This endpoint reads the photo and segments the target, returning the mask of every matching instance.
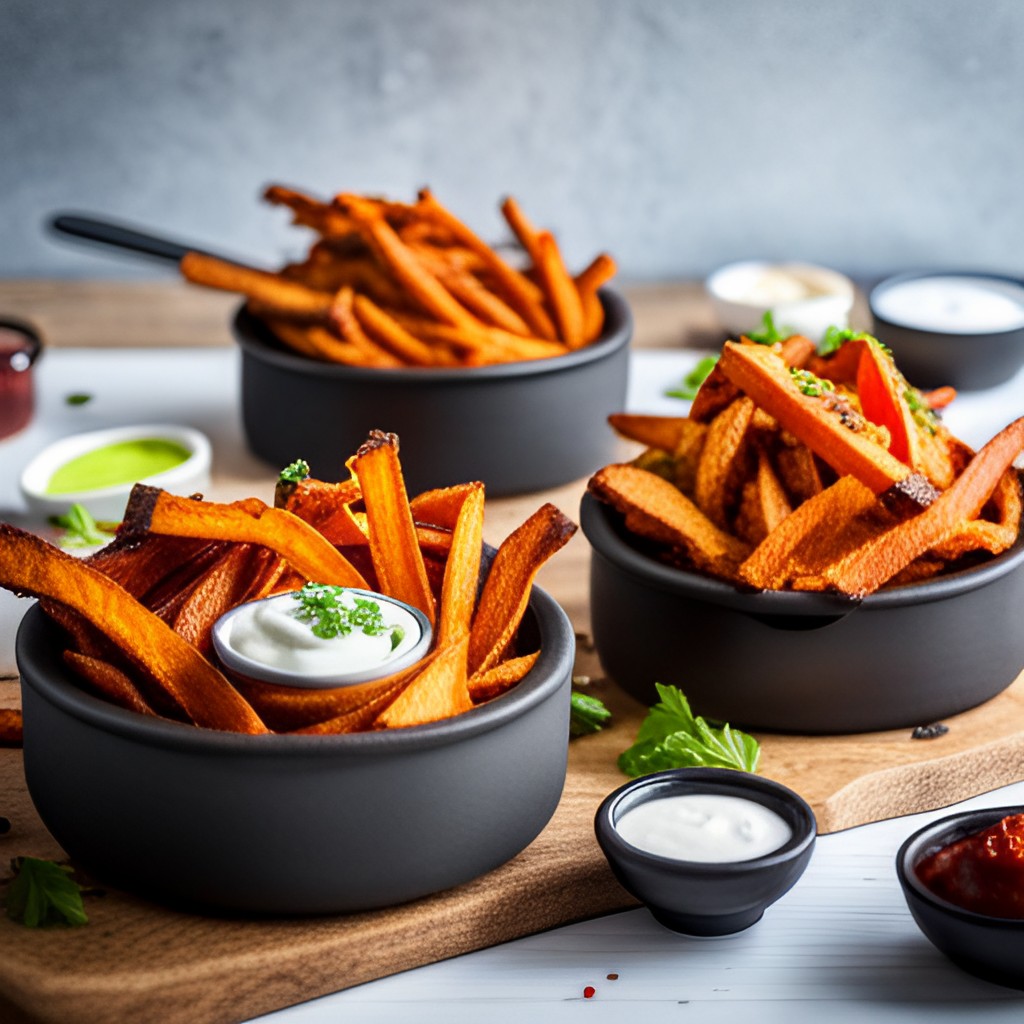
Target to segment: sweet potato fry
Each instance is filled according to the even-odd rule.
[[[719,363],[725,376],[802,441],[841,475],[850,474],[857,477],[876,494],[882,494],[905,482],[912,474],[909,467],[890,454],[862,417],[836,393],[827,391],[818,395],[803,393],[784,362],[777,354],[764,347],[726,342]],[[919,486],[903,491],[913,503],[922,507],[935,498],[935,489],[922,481]]]
[[[792,511],[792,507],[782,485],[774,471],[768,454],[762,449],[758,454],[756,474],[744,484],[735,530],[738,535],[752,544],[758,544],[780,524]]]
[[[139,713],[151,715],[155,713],[136,685],[128,675],[112,663],[68,649],[64,653],[64,660],[68,666],[87,682],[90,687],[107,700],[116,705]]]
[[[294,734],[311,735],[336,735],[364,731],[372,728],[380,713],[395,701],[408,684],[407,679],[403,679],[363,704],[335,717],[294,730]],[[406,673],[410,678],[412,673]]]
[[[477,673],[469,679],[469,692],[474,703],[478,704],[491,699],[505,692],[522,680],[533,667],[539,657],[540,651],[503,661],[486,671]]]
[[[799,504],[813,497],[824,489],[824,483],[813,452],[790,435],[782,433],[782,443],[777,447],[775,463],[781,482],[794,504]]]
[[[604,312],[599,293],[600,288],[616,274],[618,269],[614,259],[606,253],[601,253],[581,272],[577,274],[574,280],[583,310],[584,330],[585,339],[589,342],[598,338],[602,331],[604,322]]]
[[[736,500],[738,490],[746,474],[746,459],[749,446],[749,430],[755,407],[751,399],[742,397],[735,400],[714,418],[709,425],[697,466],[694,487],[694,503],[714,523],[722,529],[727,528],[731,509]]]
[[[0,747],[21,747],[23,738],[22,733],[22,712],[18,709],[5,708],[0,710]]]
[[[397,321],[365,295],[355,294],[353,302],[353,309],[356,317],[365,330],[382,346],[399,358],[404,365],[416,366],[451,365],[455,360],[444,350],[429,346],[409,332]]]
[[[221,290],[239,292],[279,313],[317,319],[326,317],[331,305],[331,295],[310,288],[298,282],[285,280],[277,274],[229,262],[203,253],[189,252],[180,261],[181,272],[186,279],[194,283]]]
[[[670,453],[674,452],[687,432],[697,432],[704,433],[702,425],[687,417],[675,417],[620,413],[614,413],[608,416],[608,421],[615,431],[626,438],[652,448],[657,448]]]
[[[378,727],[403,728],[450,718],[472,708],[473,704],[469,694],[467,676],[467,653],[469,646],[469,634],[465,634],[447,647],[437,649],[435,656],[423,670],[417,674],[392,703],[381,712],[376,721]]]
[[[398,456],[398,437],[379,431],[372,431],[368,439],[347,464],[359,484],[367,511],[369,544],[382,592],[420,609],[434,626],[436,619],[436,608],[416,534]]]
[[[88,620],[164,688],[165,692],[198,726],[249,733],[262,733],[268,731],[249,705],[220,673],[193,647],[116,583],[90,566],[34,536],[9,525],[0,523],[0,584],[20,594],[59,601]]]
[[[480,484],[474,483],[464,483],[423,492],[410,499],[410,507],[414,520],[418,523],[426,524],[450,530],[454,530],[464,503],[470,492],[476,490]]]
[[[955,533],[963,522],[976,519],[1002,478],[1024,446],[1024,416],[1007,426],[981,449],[953,484],[920,513],[875,536],[841,559],[824,568],[821,575],[838,590],[856,597],[876,589],[917,558]]]
[[[375,341],[366,333],[360,320],[356,315],[354,309],[355,294],[352,288],[346,285],[337,292],[329,313],[330,322],[339,335],[349,344],[359,351],[364,358],[364,365],[388,368],[403,366],[403,360]]]
[[[1018,472],[1011,468],[1002,476],[993,494],[991,503],[996,507],[994,519],[978,518],[963,524],[957,531],[931,550],[930,555],[941,560],[953,561],[972,551],[986,551],[994,555],[1006,550],[1014,544],[1019,533],[1022,515],[1021,481]]]
[[[750,548],[745,542],[720,529],[671,483],[641,469],[626,465],[609,465],[598,471],[589,482],[588,488],[592,494],[624,513],[627,530],[665,544],[684,555],[697,569],[728,579],[735,578],[736,568],[749,554]]]
[[[257,544],[270,548],[286,559],[296,571],[317,582],[349,587],[366,588],[366,580],[344,556],[318,532],[293,513],[256,502],[248,508],[180,497],[147,485],[137,484],[133,489],[125,513],[124,530],[135,533],[152,533]]]
[[[344,237],[357,230],[351,220],[328,203],[323,202],[296,190],[279,185],[270,185],[265,190],[263,198],[271,204],[284,206],[291,210],[295,224],[311,228],[322,235]]]
[[[471,629],[468,664],[471,676],[490,669],[503,658],[517,631],[528,603],[533,581],[542,564],[571,538],[578,527],[549,502],[543,506],[501,543],[491,565],[478,605]]]
[[[483,537],[484,511],[484,484],[478,483],[469,487],[464,493],[463,503],[453,532],[443,580],[437,644],[444,649],[469,632],[476,601],[480,571]]]
[[[581,348],[585,340],[583,309],[579,293],[572,278],[566,268],[554,237],[550,232],[542,231],[537,238],[537,255],[536,270],[552,310],[559,338],[571,349]]]

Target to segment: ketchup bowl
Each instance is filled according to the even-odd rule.
[[[85,691],[63,661],[64,635],[38,606],[29,609],[18,632],[16,648],[23,697],[25,774],[29,793],[44,824],[71,859],[97,879],[165,903],[257,913],[298,914],[354,912],[395,905],[462,884],[500,866],[525,848],[545,827],[559,801],[566,774],[570,685],[575,643],[570,619],[551,597],[535,586],[519,633],[522,640],[541,655],[521,682],[493,700],[446,720],[404,728],[337,735],[247,735],[206,729],[119,708]]]
[[[1024,813],[1024,807],[1017,806],[968,811],[948,816],[923,827],[907,838],[896,855],[896,872],[911,914],[926,938],[958,967],[971,974],[1008,987],[1024,990],[1024,917],[997,916],[968,909],[940,895],[923,880],[919,873],[920,866],[935,854],[967,838],[982,833],[1007,817]],[[1020,863],[1024,877],[1024,858]]]

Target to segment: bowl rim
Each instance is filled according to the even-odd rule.
[[[530,672],[506,693],[456,716],[442,721],[398,729],[335,735],[266,734],[254,735],[215,730],[126,710],[89,693],[73,683],[69,669],[58,679],[23,667],[28,643],[49,629],[58,630],[37,604],[27,610],[18,630],[15,647],[22,687],[29,687],[60,710],[97,729],[147,746],[190,752],[288,758],[350,754],[385,757],[398,752],[412,752],[452,744],[498,728],[530,711],[553,695],[571,673],[576,634],[566,613],[551,596],[534,584],[528,606],[540,634],[540,655]]]
[[[648,586],[680,596],[703,600],[753,615],[843,616],[860,607],[873,610],[923,604],[946,599],[978,589],[1002,577],[1024,563],[1024,529],[1020,530],[1013,547],[976,565],[938,576],[879,590],[860,599],[836,593],[799,591],[744,590],[730,583],[694,572],[665,565],[633,548],[618,533],[612,522],[614,509],[587,492],[580,502],[580,527],[595,551],[610,561],[621,571]]]
[[[900,846],[895,856],[895,866],[898,879],[905,894],[918,900],[944,915],[970,925],[979,925],[1019,932],[1024,931],[1024,918],[997,917],[973,911],[947,900],[933,892],[918,878],[915,870],[916,864],[923,857],[926,847],[940,849],[962,838],[975,834],[996,823],[1008,815],[1024,813],[1024,804],[956,812],[922,826],[909,835]]]
[[[981,270],[932,268],[906,271],[886,277],[872,286],[867,295],[869,311],[878,323],[905,331],[938,338],[958,341],[971,338],[991,338],[995,340],[1009,340],[1011,336],[1024,333],[1024,322],[1014,327],[997,330],[952,331],[929,327],[921,327],[889,318],[877,311],[875,303],[876,297],[895,286],[912,281],[936,277],[955,277],[976,278],[1002,282],[1024,288],[1024,279],[1008,273]]]
[[[817,301],[822,299],[841,300],[852,305],[856,290],[851,278],[839,271],[823,265],[801,260],[744,259],[726,263],[715,268],[704,278],[704,287],[709,296],[718,301],[745,308],[760,309],[764,307],[764,302],[750,302],[722,290],[722,281],[733,276],[761,269],[774,268],[789,270],[795,273],[808,272],[828,282],[832,287],[825,293],[800,299],[776,303],[775,306],[789,306]]]
[[[594,824],[597,837],[609,856],[643,862],[660,869],[702,876],[741,876],[760,869],[766,870],[786,864],[803,855],[816,841],[817,823],[813,810],[804,798],[791,789],[765,776],[727,768],[692,767],[666,770],[631,779],[604,798],[595,815]],[[767,807],[783,804],[795,810],[804,827],[799,832],[795,829],[787,842],[769,853],[739,861],[692,861],[651,852],[635,846],[623,838],[616,826],[617,813],[624,802],[631,801],[631,806],[664,796],[695,792],[716,792],[753,799]],[[766,801],[758,800],[754,793],[766,797]]]
[[[84,504],[107,498],[128,494],[134,486],[133,482],[58,494],[45,492],[45,483],[56,468],[73,458],[104,446],[134,439],[161,439],[180,444],[190,451],[188,457],[176,466],[143,478],[146,483],[159,487],[209,472],[212,460],[212,444],[205,434],[191,426],[166,423],[145,423],[101,428],[70,434],[51,442],[36,453],[23,469],[19,478],[19,486],[26,499],[35,503],[66,507],[76,502]]]
[[[294,373],[313,374],[333,380],[349,380],[355,382],[385,382],[415,387],[442,384],[468,384],[563,372],[607,358],[629,343],[632,335],[632,312],[625,298],[615,287],[603,286],[598,293],[605,311],[605,325],[598,339],[578,349],[550,358],[524,360],[474,367],[364,367],[318,361],[271,344],[267,339],[274,333],[241,303],[231,320],[232,331],[244,354]]]

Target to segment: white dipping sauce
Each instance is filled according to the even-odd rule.
[[[948,275],[916,278],[882,289],[873,296],[872,302],[875,312],[885,320],[907,327],[951,333],[969,334],[1011,330],[1024,326],[1024,287],[1011,282],[981,277]]]
[[[377,601],[385,627],[401,627],[405,635],[393,649],[391,630],[373,637],[355,628],[350,634],[325,639],[315,635],[310,624],[294,617],[300,605],[290,593],[264,600],[256,601],[240,607],[232,617],[221,640],[238,653],[261,664],[297,675],[320,676],[361,671],[381,667],[403,655],[420,641],[421,625],[406,609],[381,597]],[[354,607],[356,596],[345,590],[339,600],[344,607]]]
[[[792,829],[780,815],[760,803],[740,797],[706,793],[694,793],[650,799],[631,808],[615,822],[615,829],[625,841],[641,850],[675,859],[706,863],[730,863],[753,859],[777,850],[792,837]]]

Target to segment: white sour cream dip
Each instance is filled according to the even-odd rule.
[[[729,863],[749,860],[772,852],[783,846],[792,836],[792,829],[779,814],[758,802],[741,797],[708,793],[695,793],[649,799],[627,810],[615,823],[616,830],[625,841],[641,850],[675,859],[706,863]]]
[[[1004,331],[1024,327],[1024,286],[998,279],[965,275],[938,275],[907,280],[879,290],[872,298],[872,305],[878,315],[892,323],[907,327],[958,334],[969,334]]]
[[[387,674],[422,639],[421,623],[404,607],[380,595],[369,595],[378,606],[387,631],[375,636],[366,634],[357,628],[346,634],[323,639],[314,633],[310,623],[296,617],[301,604],[289,593],[242,605],[230,614],[217,636],[220,646],[261,665],[297,676],[324,678],[335,676],[362,675],[379,669],[379,675]],[[354,608],[357,598],[367,599],[368,595],[359,591],[344,590],[338,600],[344,608]],[[398,627],[403,634],[396,645],[392,645],[393,627]]]

